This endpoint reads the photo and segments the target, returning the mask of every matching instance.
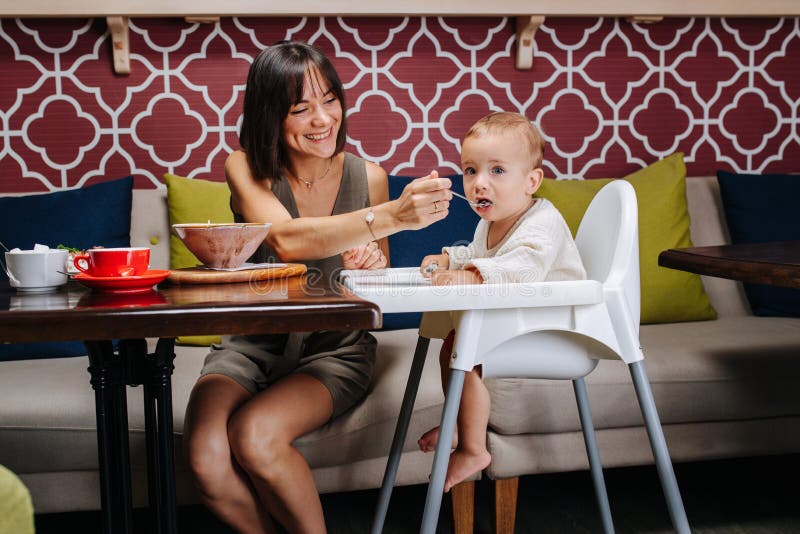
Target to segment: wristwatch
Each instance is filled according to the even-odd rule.
[[[378,239],[375,234],[372,228],[372,225],[375,219],[375,216],[372,210],[368,210],[364,219],[367,225],[368,229],[374,240]]]

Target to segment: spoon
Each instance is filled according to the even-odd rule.
[[[434,261],[429,264],[423,269],[423,273],[429,274],[434,272],[439,268],[438,263]]]
[[[466,197],[456,192],[451,190],[451,193],[455,196],[460,198],[468,202],[471,206],[484,207],[491,205],[491,202],[485,199],[480,200],[479,202],[475,202],[471,201]]]

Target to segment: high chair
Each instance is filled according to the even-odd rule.
[[[378,304],[383,312],[425,311],[417,345],[371,532],[381,532],[430,338],[442,338],[455,327],[454,349],[450,364],[450,373],[421,529],[423,533],[435,533],[465,373],[482,364],[482,377],[572,379],[604,532],[614,530],[583,378],[596,367],[598,359],[620,359],[629,366],[674,529],[683,534],[690,530],[645,369],[638,335],[640,304],[637,203],[632,185],[619,179],[603,187],[591,202],[577,232],[576,242],[589,279],[576,281],[448,286],[434,286],[409,283],[409,269],[392,269],[380,280],[345,272],[343,280],[355,293]]]

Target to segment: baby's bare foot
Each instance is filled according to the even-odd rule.
[[[440,428],[437,426],[424,433],[418,441],[419,446],[421,451],[426,452],[434,452],[438,441]],[[451,448],[455,449],[458,444],[458,434],[457,430],[454,434]]]
[[[453,486],[465,480],[472,475],[487,467],[491,461],[491,454],[485,449],[476,453],[469,453],[462,450],[457,450],[452,453],[450,457],[447,474],[445,482],[444,491],[448,493]]]

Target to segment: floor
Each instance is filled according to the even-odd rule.
[[[693,533],[762,534],[800,533],[800,455],[782,456],[681,464],[675,467]],[[516,533],[593,533],[601,530],[588,472],[521,477]],[[606,469],[606,479],[617,533],[666,533],[672,530],[654,467]],[[349,493],[324,495],[322,499],[329,533],[333,534],[368,533],[377,491],[361,491]],[[407,534],[417,532],[425,497],[425,486],[412,486],[395,489],[384,534]],[[37,534],[52,534],[65,532],[100,533],[98,513],[82,512],[36,516]],[[228,534],[232,533],[202,506],[186,506],[179,510],[179,529],[181,533],[204,534]],[[477,483],[475,533],[491,533],[491,481],[485,480]],[[136,510],[136,533],[150,533],[147,510]],[[453,532],[449,520],[450,509],[446,499],[441,514],[439,532],[444,534]]]

